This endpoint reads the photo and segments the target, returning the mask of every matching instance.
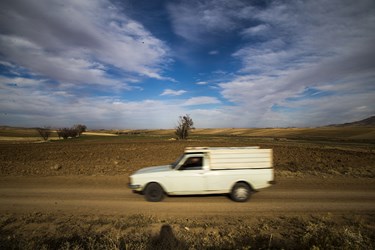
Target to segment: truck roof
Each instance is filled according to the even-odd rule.
[[[185,153],[201,152],[218,151],[228,150],[231,151],[243,150],[254,149],[258,149],[261,147],[257,146],[248,146],[246,147],[186,147],[185,149]]]

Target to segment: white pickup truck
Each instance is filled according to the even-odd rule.
[[[258,147],[190,147],[185,149],[184,154],[174,163],[170,165],[143,168],[130,175],[130,182],[129,187],[135,192],[144,194],[147,201],[155,202],[160,201],[164,198],[164,194],[171,195],[190,195],[213,194],[230,194],[232,200],[240,202],[247,201],[250,197],[252,192],[259,189],[268,187],[274,183],[274,173],[272,155],[272,149],[261,149]]]

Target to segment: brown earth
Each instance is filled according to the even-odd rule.
[[[238,249],[260,248],[265,249],[307,249],[311,248],[332,249],[336,247],[344,249],[370,249],[374,247],[375,232],[375,152],[372,144],[351,142],[318,142],[245,138],[206,138],[187,141],[171,141],[161,138],[121,136],[108,138],[88,137],[77,139],[39,143],[0,142],[0,249],[102,249],[106,248],[119,249],[205,249],[233,248]],[[208,196],[168,197],[161,203],[148,203],[141,195],[133,194],[126,186],[129,174],[142,167],[172,163],[187,146],[246,146],[259,145],[264,148],[273,148],[277,184],[255,194],[248,203],[236,203],[221,195]],[[163,234],[169,239],[165,243]]]
[[[128,139],[124,137],[113,137],[113,139],[72,140],[41,143],[0,143],[0,176],[14,176],[18,175],[25,176],[76,175],[114,175],[130,173],[140,168],[148,166],[168,164],[174,161],[184,150],[188,146],[244,146],[259,145],[264,148],[274,148],[274,163],[276,174],[281,175],[289,174],[296,175],[305,174],[322,175],[339,175],[357,177],[375,177],[375,150],[369,146],[336,145],[326,144],[327,145],[292,142],[287,141],[263,142],[240,139],[211,140],[172,141],[157,139]]]

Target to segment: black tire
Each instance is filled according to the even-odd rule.
[[[151,183],[147,185],[144,191],[145,199],[148,201],[153,202],[157,202],[161,201],[164,197],[164,192],[162,188],[159,184],[155,183]]]
[[[236,183],[233,188],[230,194],[230,196],[233,201],[240,202],[245,202],[249,200],[251,196],[252,192],[249,186],[245,183]]]

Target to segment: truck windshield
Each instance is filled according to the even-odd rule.
[[[174,169],[175,169],[178,164],[182,159],[184,156],[184,154],[182,154],[173,164],[172,162],[171,168]]]

